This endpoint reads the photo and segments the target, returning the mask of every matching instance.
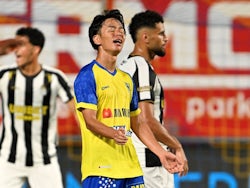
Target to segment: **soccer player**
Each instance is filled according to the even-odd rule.
[[[56,106],[58,97],[64,102],[68,104],[70,109],[74,112],[74,105],[73,92],[68,82],[66,77],[61,71],[54,68],[43,65],[39,62],[38,58],[44,46],[45,38],[42,32],[36,28],[28,27],[23,27],[17,30],[15,38],[6,40],[0,42],[0,51],[2,55],[10,52],[14,52],[16,57],[16,64],[0,67],[0,89],[2,105],[2,124],[0,128],[0,187],[20,188],[27,179],[30,186],[36,188],[62,188],[63,186],[61,171],[58,163],[56,147],[57,141],[57,137]]]
[[[135,45],[133,50],[127,59],[122,62],[119,68],[129,73],[133,79],[137,90],[141,112],[139,116],[139,120],[146,121],[158,141],[166,145],[174,152],[181,163],[183,168],[179,173],[180,176],[185,175],[188,171],[188,165],[186,156],[180,143],[175,137],[169,134],[163,123],[164,93],[161,83],[154,70],[151,63],[155,56],[165,56],[165,49],[167,42],[167,37],[165,33],[163,17],[155,11],[148,11],[137,13],[132,19],[129,25],[129,31]],[[174,179],[173,174],[169,174],[161,165],[159,158],[142,143],[135,135],[132,136],[144,175],[145,187],[150,188],[174,188]]]
[[[137,95],[131,78],[128,73],[123,72],[116,68],[116,64],[117,56],[122,49],[125,39],[125,33],[123,17],[119,10],[114,10],[106,11],[102,14],[95,16],[89,28],[89,38],[93,48],[97,50],[97,58],[82,68],[76,78],[74,86],[76,101],[77,114],[79,118],[82,135],[82,188],[89,188],[113,187],[120,188],[144,187],[143,175],[131,138],[132,131],[159,157],[162,165],[172,173],[179,171],[177,163],[173,154],[164,150],[156,140],[147,125],[143,123],[139,124],[137,119],[139,112]]]

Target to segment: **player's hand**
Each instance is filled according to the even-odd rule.
[[[5,55],[9,53],[14,51],[17,46],[20,42],[17,40],[13,38],[14,39],[9,39],[1,40],[0,43],[0,55]]]
[[[183,171],[179,173],[179,176],[183,176],[187,174],[189,170],[188,162],[189,161],[185,160],[184,161]]]
[[[121,129],[116,130],[115,134],[113,139],[114,139],[117,144],[122,145],[126,144],[126,143],[128,140],[128,138],[127,138],[125,129],[121,128]]]
[[[188,161],[185,154],[183,149],[182,148],[177,150],[176,149],[175,153],[178,161],[180,161],[180,165],[179,165],[182,170],[178,173],[180,175],[178,176],[183,176],[187,174],[189,169],[188,165]]]
[[[160,158],[161,162],[163,166],[168,172],[172,174],[177,173],[181,172],[179,171],[181,170],[179,164],[178,166],[178,162],[176,156],[172,153],[168,151],[165,151],[163,156],[161,157]]]

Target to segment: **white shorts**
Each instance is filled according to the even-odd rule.
[[[163,167],[143,167],[142,169],[144,174],[144,178],[145,188],[174,188],[174,175],[170,173]]]
[[[45,165],[40,165],[32,167],[20,167],[15,164],[4,161],[1,158],[0,163],[0,187],[13,188],[18,188],[22,187],[22,186],[27,179],[28,181],[30,186],[36,188],[63,188],[62,177],[59,165],[57,159],[51,161],[51,164]]]

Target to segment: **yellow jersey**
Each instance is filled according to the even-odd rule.
[[[132,132],[130,125],[130,117],[137,115],[141,112],[138,107],[138,97],[131,77],[126,73],[118,69],[117,69],[112,73],[107,70],[94,60],[89,64],[83,67],[77,76],[74,83],[74,87],[77,113],[81,128],[82,138],[82,164],[81,168],[82,176],[82,180],[89,176],[102,176],[119,179],[136,177],[142,175],[142,171],[138,159],[138,158],[130,136],[125,145],[119,145],[112,139],[95,134],[86,128],[85,122],[81,112],[79,110],[84,108],[98,111],[97,112],[97,119],[106,125],[115,129],[122,127],[128,132]]]

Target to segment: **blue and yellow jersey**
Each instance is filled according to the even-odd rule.
[[[96,110],[97,112],[97,119],[106,125],[115,129],[117,128],[124,127],[126,131],[130,131],[130,116],[138,115],[140,111],[138,107],[138,100],[136,91],[131,77],[126,73],[118,69],[112,74],[94,60],[91,63],[83,67],[77,76],[74,85],[78,118],[80,122],[82,135],[82,165],[81,169],[82,173],[82,180],[89,176],[102,176],[114,178],[127,178],[141,176],[142,173],[135,150],[130,136],[128,142],[124,145],[119,145],[114,142],[114,140],[95,134],[88,130],[81,112],[79,110],[84,108]]]

